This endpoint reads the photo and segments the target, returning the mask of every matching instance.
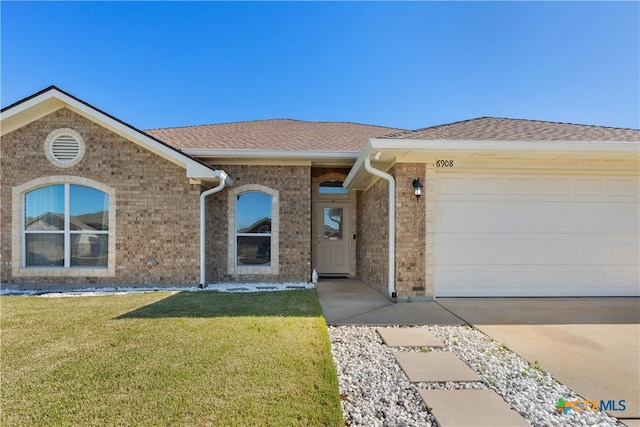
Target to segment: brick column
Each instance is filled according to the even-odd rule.
[[[425,252],[426,248],[426,233],[427,229],[426,212],[426,204],[430,200],[423,196],[417,201],[412,186],[413,180],[419,177],[425,187],[423,193],[428,193],[427,185],[425,179],[425,165],[417,163],[397,163],[394,168],[394,174],[396,181],[396,290],[399,300],[405,300],[411,298],[421,299],[427,296],[426,292],[427,277]]]

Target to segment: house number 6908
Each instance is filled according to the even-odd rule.
[[[441,167],[450,168],[454,166],[454,160],[437,160],[436,163],[436,167],[440,168]]]

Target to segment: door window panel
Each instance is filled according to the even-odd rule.
[[[324,237],[333,240],[338,240],[343,238],[343,208],[332,208],[324,207]]]

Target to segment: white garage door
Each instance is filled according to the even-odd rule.
[[[437,200],[435,252],[437,296],[615,296],[640,295],[640,225],[639,192],[640,182],[638,176],[614,175],[546,175],[447,173],[437,174],[436,196]]]

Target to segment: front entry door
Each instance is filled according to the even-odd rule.
[[[317,230],[317,271],[319,275],[349,275],[349,251],[350,241],[349,218],[349,203],[327,203],[319,203],[316,221],[319,226]]]

